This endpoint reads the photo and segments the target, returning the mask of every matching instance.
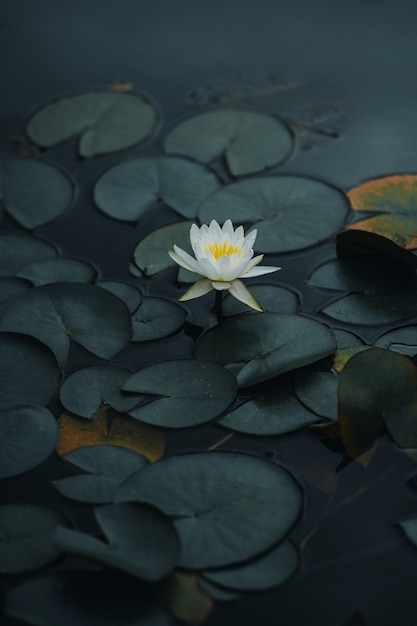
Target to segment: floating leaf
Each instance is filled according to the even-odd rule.
[[[313,320],[296,315],[269,313],[264,313],[258,316],[244,315],[225,321],[211,328],[200,337],[196,345],[196,358],[225,365],[233,365],[237,373],[237,380],[240,387],[246,387],[314,362],[329,355],[335,350],[336,344],[334,337],[327,327]]]
[[[371,448],[377,438],[384,433],[386,426],[400,447],[417,447],[417,429],[415,417],[417,410],[417,368],[408,358],[394,352],[380,348],[371,348],[352,357],[345,366],[340,376],[338,395],[339,424],[343,442],[349,454],[353,457],[357,457]]]
[[[370,346],[366,345],[357,346],[349,347],[337,351],[334,357],[333,361],[334,369],[339,373],[341,372],[348,361],[354,356],[360,352],[369,349]]]
[[[259,435],[277,435],[292,431],[317,421],[317,417],[308,410],[298,401],[293,389],[292,378],[282,377],[275,382],[272,388],[267,387],[265,391],[260,391],[253,397],[229,413],[218,422],[223,426],[234,431]]]
[[[204,575],[209,581],[234,590],[244,591],[251,590],[261,590],[271,588],[282,584],[292,577],[300,566],[300,557],[297,549],[290,541],[284,541],[265,554],[248,563],[244,563],[239,565],[222,569],[205,571]]]
[[[299,176],[277,176],[250,179],[225,186],[211,196],[203,203],[199,212],[199,220],[205,224],[214,219],[222,223],[228,218],[237,223],[253,223],[258,231],[256,246],[263,253],[273,253],[294,251],[312,246],[333,236],[344,224],[348,210],[348,204],[344,195],[337,189],[321,181]]]
[[[318,416],[333,420],[337,418],[337,399],[338,377],[330,372],[316,371],[301,371],[296,373],[295,382],[295,389],[297,397],[304,405]]]
[[[288,289],[274,285],[268,285],[254,285],[250,287],[250,291],[258,302],[261,303],[263,310],[276,313],[294,313],[298,310],[299,302],[297,295]],[[248,307],[239,301],[231,295],[227,295],[225,299],[223,308],[225,315],[229,316],[252,311],[248,311]]]
[[[344,323],[371,326],[377,326],[409,319],[417,316],[417,292],[400,292],[402,293],[372,294],[351,294],[344,297],[323,309],[323,313],[332,318]]]
[[[91,283],[96,279],[97,271],[91,264],[81,260],[62,257],[53,257],[55,258],[41,260],[27,266],[17,274],[19,277],[24,278],[32,282],[35,286],[58,282]]]
[[[108,543],[102,541],[85,533],[62,527],[58,528],[55,534],[55,542],[61,550],[81,555],[145,580],[154,581],[159,580],[168,574],[177,564],[180,554],[180,545],[178,536],[172,524],[168,518],[155,508],[144,504],[134,503],[104,505],[95,509],[95,514],[99,525],[106,536]]]
[[[377,339],[374,344],[377,347],[386,348],[407,356],[412,357],[417,356],[417,330],[416,326],[409,326],[389,331],[391,332],[386,333]]]
[[[406,535],[411,542],[417,547],[417,518],[411,518],[413,519],[406,520],[398,523],[403,529]]]
[[[56,283],[37,287],[28,291],[15,298],[0,314],[0,330],[21,332],[36,337],[50,347],[61,366],[65,363],[69,348],[70,338],[94,354],[106,358],[110,358],[122,350],[130,339],[131,331],[131,317],[126,305],[120,299],[109,292],[96,286],[76,283]]]
[[[80,470],[89,473],[54,481],[53,483],[57,490],[66,497],[85,502],[92,502],[98,504],[102,504],[111,502],[116,491],[123,481],[131,474],[138,469],[145,466],[147,462],[146,458],[126,448],[108,445],[95,445],[77,449],[64,456],[64,460]]]
[[[174,244],[191,253],[190,236],[190,229],[192,222],[181,222],[169,225],[153,231],[141,240],[137,245],[134,251],[134,260],[141,272],[148,276],[151,276],[175,264],[169,256],[167,251],[173,248]]]
[[[216,417],[229,407],[235,398],[237,390],[235,377],[222,367],[212,363],[205,363],[191,359],[182,359],[162,362],[143,367],[132,375],[123,386],[123,390],[136,393],[153,395],[159,397],[149,403],[129,411],[130,415],[146,423],[172,428],[178,428],[198,425]]]
[[[215,174],[202,165],[179,157],[155,156],[125,161],[107,170],[98,181],[94,189],[94,199],[98,207],[107,215],[116,219],[135,222],[143,216],[149,210],[158,206],[158,202],[162,201],[187,219],[196,217],[200,205],[206,198],[220,187],[220,183]]]
[[[183,308],[177,304],[163,298],[151,297],[146,297],[137,311],[132,317],[132,341],[147,341],[166,337],[178,331],[184,324],[186,320],[186,314]]]
[[[333,367],[339,374],[348,360],[357,353],[368,348],[361,339],[354,334],[344,330],[334,329],[332,331],[336,338],[337,344],[337,351],[333,358]]]
[[[78,369],[66,378],[60,390],[60,400],[65,408],[76,415],[89,419],[94,418],[99,407],[104,402],[119,412],[127,412],[138,404],[143,399],[141,395],[121,393],[121,389],[126,380],[133,374],[130,369],[109,363],[98,363]]]
[[[13,574],[36,569],[41,567],[58,557],[62,552],[54,543],[53,536],[57,526],[67,527],[69,523],[66,517],[59,511],[42,505],[26,504],[8,504],[0,506],[0,526],[1,532],[0,553],[0,572],[4,574]]]
[[[236,600],[239,596],[238,592],[233,592],[222,587],[216,585],[210,582],[204,578],[201,578],[199,582],[199,586],[203,592],[207,593],[212,599],[221,602],[228,602]]]
[[[58,366],[55,357],[49,348],[33,337],[16,333],[0,332],[0,406],[8,406],[19,403],[47,406],[57,393],[60,377]]]
[[[166,152],[185,155],[207,164],[224,153],[229,170],[235,176],[259,172],[282,163],[291,153],[293,146],[293,139],[286,125],[275,117],[255,112],[229,108],[212,110],[190,117],[170,131],[166,139],[164,148]]]
[[[154,107],[146,98],[131,94],[108,92],[90,92],[68,97],[51,102],[34,113],[27,124],[26,130],[31,140],[42,147],[50,148],[79,135],[78,153],[81,157],[88,157],[110,153],[127,148],[144,141],[154,130],[157,119],[157,114]]]
[[[162,457],[165,447],[164,435],[158,430],[127,416],[119,415],[115,416],[109,430],[107,424],[107,415],[101,406],[94,418],[88,421],[82,418],[75,417],[64,413],[58,420],[59,432],[57,446],[58,455],[63,456],[79,448],[95,445],[107,445],[120,446],[141,454],[153,462]]]
[[[9,277],[0,277],[0,306],[4,305],[16,296],[26,291],[32,287],[31,283],[24,279],[11,276]]]
[[[174,572],[160,582],[157,586],[153,588],[153,592],[158,600],[166,607],[173,616],[193,626],[200,626],[208,616],[212,608],[213,604],[209,596],[200,589],[198,576],[194,573],[182,572]]]
[[[417,175],[413,174],[396,174],[369,180],[349,190],[347,195],[353,209],[359,211],[389,213],[417,214]]]
[[[58,430],[55,417],[45,407],[26,405],[8,407],[0,407],[0,437],[2,453],[0,457],[0,478],[14,476],[35,468],[48,458],[55,448],[58,434]]]
[[[34,262],[44,259],[52,258],[57,256],[58,252],[55,246],[47,241],[26,235],[6,234],[0,235],[0,276],[11,276],[15,275],[26,266]]]
[[[133,313],[140,305],[142,301],[142,295],[139,289],[133,285],[117,281],[100,281],[95,283],[96,285],[105,289],[106,289],[124,301],[128,307],[130,312]]]
[[[1,191],[0,195],[2,207],[22,226],[29,229],[34,229],[50,222],[63,214],[72,205],[74,194],[74,185],[66,173],[56,167],[38,160],[10,158],[0,160],[0,181]]]
[[[219,567],[247,559],[267,549],[284,537],[296,520],[302,508],[302,493],[298,484],[287,471],[267,461],[250,455],[224,452],[209,452],[170,457],[158,463],[150,465],[130,476],[121,487],[116,496],[117,501],[139,501],[153,504],[172,518],[181,539],[182,549],[181,566],[193,569]]]
[[[375,234],[390,240],[395,244],[407,250],[411,250],[417,248],[417,211],[415,216],[407,216],[395,214],[382,215],[357,222],[348,226],[344,231],[353,231],[357,230]]]

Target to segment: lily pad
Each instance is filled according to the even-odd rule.
[[[2,234],[0,237],[0,276],[14,276],[21,270],[32,263],[41,260],[58,256],[58,250],[53,244],[41,239],[32,236],[12,234]]]
[[[209,570],[204,572],[204,577],[211,582],[234,590],[243,591],[268,589],[282,584],[294,576],[300,565],[300,557],[297,549],[290,541],[283,541],[271,550],[252,561],[235,566],[217,570]]]
[[[142,273],[148,276],[152,276],[165,269],[176,264],[169,256],[167,251],[173,248],[174,244],[191,253],[190,236],[190,229],[192,222],[181,222],[179,223],[174,223],[151,232],[140,241],[135,248],[134,253],[134,261]]]
[[[13,574],[36,569],[41,567],[58,557],[62,552],[54,543],[53,536],[57,526],[67,527],[69,523],[66,517],[59,511],[45,506],[32,504],[8,504],[0,506],[0,524],[2,541],[0,543],[0,572],[4,574]]]
[[[369,180],[351,189],[346,193],[353,209],[357,211],[375,212],[401,214],[408,214],[412,213],[417,215],[417,174],[396,174]]]
[[[0,440],[1,444],[0,467],[0,478],[15,476],[32,469],[36,467],[48,458],[55,448],[58,435],[58,429],[55,417],[45,407],[26,405],[14,405],[13,407],[0,407]]]
[[[171,517],[180,536],[182,548],[181,567],[193,569],[219,567],[246,560],[269,548],[275,543],[283,539],[300,514],[303,500],[302,492],[298,484],[286,470],[260,458],[244,454],[224,452],[208,452],[170,457],[156,464],[150,465],[130,476],[121,487],[116,496],[117,501],[141,501],[154,505]]]
[[[288,289],[274,285],[251,285],[250,291],[258,302],[261,303],[263,310],[276,313],[295,313],[299,306],[299,299],[295,293]],[[239,301],[231,295],[227,295],[224,300],[223,309],[226,316],[248,312],[248,307]]]
[[[26,291],[32,287],[32,284],[27,280],[11,276],[7,277],[0,277],[0,307],[5,305],[5,304],[16,296]]]
[[[259,172],[282,163],[290,154],[293,148],[293,138],[287,126],[274,116],[238,109],[227,108],[213,110],[195,115],[187,119],[171,130],[166,138],[164,147],[166,152],[186,155],[204,163],[208,163],[224,154],[229,169],[233,175],[237,176]]]
[[[118,297],[125,302],[131,313],[133,313],[140,305],[142,301],[142,295],[139,289],[133,285],[117,281],[96,281],[96,286],[106,289]]]
[[[81,475],[53,481],[55,487],[63,496],[84,502],[91,502],[97,504],[102,504],[111,502],[118,488],[127,477],[135,471],[145,466],[148,462],[145,457],[126,448],[108,445],[96,445],[77,449],[63,457],[64,460],[80,470],[87,473]]]
[[[178,428],[192,426],[206,422],[216,417],[229,407],[235,398],[237,390],[235,377],[222,367],[212,363],[205,363],[191,359],[160,362],[144,367],[133,374],[126,382],[123,387],[124,391],[157,396],[153,401],[129,411],[129,415],[150,424],[172,428]]]
[[[356,222],[348,226],[344,232],[355,231],[361,231],[374,234],[387,239],[407,250],[417,249],[417,210],[415,216],[408,216],[396,214],[380,215]]]
[[[0,160],[0,182],[1,190],[0,194],[2,207],[22,226],[29,229],[33,229],[46,224],[60,216],[71,206],[74,196],[74,185],[66,173],[56,167],[38,160],[11,158]]]
[[[184,324],[186,320],[186,314],[183,308],[177,304],[163,298],[151,297],[145,297],[141,305],[132,317],[132,341],[136,342],[143,341],[147,341],[166,337],[178,331]]]
[[[218,423],[227,428],[234,431],[258,435],[277,435],[290,432],[317,421],[317,417],[303,406],[297,399],[295,395],[291,378],[283,376],[275,382],[272,389],[268,388],[264,391],[260,391],[253,397],[222,418]]]
[[[240,387],[245,387],[258,383],[319,360],[333,353],[336,347],[335,338],[328,328],[316,321],[297,315],[269,313],[264,313],[260,316],[244,315],[225,321],[211,328],[200,337],[196,345],[196,358],[232,367],[237,373],[237,380]]]
[[[45,148],[51,148],[74,137],[79,137],[78,152],[81,157],[88,157],[110,153],[130,147],[147,139],[154,129],[158,118],[156,110],[147,98],[132,94],[108,92],[93,92],[74,95],[51,102],[34,113],[28,121],[26,131],[32,141]]]
[[[323,311],[329,317],[344,323],[371,326],[378,326],[385,324],[397,322],[417,317],[417,292],[408,292],[404,291],[400,293],[374,294],[359,293],[347,295],[334,303],[324,308]]]
[[[107,170],[98,181],[94,189],[94,199],[100,210],[110,217],[120,220],[136,222],[150,209],[158,207],[158,202],[163,202],[172,208],[185,218],[195,218],[200,205],[206,198],[220,187],[220,183],[215,174],[202,165],[180,157],[156,156],[125,161]]]
[[[0,406],[8,406],[21,403],[46,406],[56,396],[60,379],[58,364],[53,354],[49,348],[35,338],[22,334],[7,332],[0,332]]]
[[[60,399],[64,407],[76,415],[89,419],[93,418],[103,401],[119,412],[127,412],[138,404],[142,400],[142,396],[135,394],[123,394],[120,389],[133,372],[129,369],[109,363],[97,363],[79,369],[70,374],[65,380],[60,390]]]
[[[225,186],[208,198],[202,205],[199,212],[200,222],[207,223],[214,218],[222,224],[228,217],[235,223],[251,223],[257,228],[256,248],[264,253],[277,253],[288,252],[307,248],[328,239],[337,233],[345,222],[348,211],[348,201],[341,191],[321,181],[299,176],[275,176],[250,179]]]
[[[53,257],[55,258],[41,260],[27,266],[17,274],[20,277],[29,280],[36,286],[57,282],[93,283],[97,276],[97,271],[90,263],[77,259],[61,257]]]
[[[154,507],[137,503],[108,504],[94,510],[99,525],[106,536],[108,543],[84,533],[63,527],[57,529],[55,536],[56,545],[62,550],[81,555],[145,580],[154,581],[159,580],[168,574],[176,565],[180,556],[180,541],[171,521]]]
[[[40,286],[26,292],[15,298],[0,313],[0,329],[24,333],[36,337],[50,347],[61,366],[65,363],[71,338],[95,355],[109,359],[123,349],[130,339],[131,331],[131,317],[126,305],[120,299],[109,292],[96,286],[76,283],[55,283],[53,284]]]
[[[153,587],[153,592],[160,603],[168,609],[170,614],[188,624],[192,626],[196,626],[205,622],[213,607],[213,603],[211,599],[200,587],[201,578],[195,573],[175,571],[168,576]]]
[[[409,326],[397,329],[396,329],[384,334],[375,341],[374,346],[377,347],[386,348],[407,356],[412,357],[417,355],[417,326]]]
[[[300,371],[296,373],[295,382],[295,389],[297,397],[304,405],[318,416],[333,420],[337,418],[337,401],[338,377],[330,372],[316,371]]]

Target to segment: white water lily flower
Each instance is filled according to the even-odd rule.
[[[229,218],[222,227],[213,219],[210,224],[199,227],[193,223],[190,230],[190,240],[195,258],[174,244],[174,250],[167,251],[171,258],[179,265],[187,270],[197,273],[204,277],[193,285],[179,300],[183,301],[199,297],[204,295],[213,289],[220,291],[227,290],[236,298],[256,310],[262,311],[261,307],[247,288],[239,279],[258,276],[280,270],[280,267],[258,266],[264,255],[254,256],[253,246],[257,235],[256,229],[250,231],[245,237],[242,225],[235,230]]]

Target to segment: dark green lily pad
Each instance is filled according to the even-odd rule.
[[[299,306],[299,300],[296,294],[288,289],[274,285],[256,285],[250,286],[250,290],[254,297],[261,305],[265,312],[284,313],[292,314],[296,312]],[[223,309],[226,316],[248,312],[248,307],[239,301],[231,295],[227,295],[224,301]]]
[[[154,130],[158,116],[154,107],[146,98],[131,94],[107,92],[94,92],[78,94],[51,102],[34,113],[28,121],[26,131],[32,141],[45,148],[50,148],[79,135],[78,153],[81,157],[88,157],[110,153],[130,147],[145,140]]]
[[[151,276],[175,264],[168,254],[168,250],[173,249],[174,244],[191,253],[190,236],[190,229],[192,222],[186,222],[174,223],[151,232],[140,241],[135,248],[134,253],[134,261],[142,273],[148,276]]]
[[[303,500],[302,492],[298,484],[286,470],[260,458],[245,454],[224,452],[211,452],[175,456],[147,466],[129,477],[116,494],[116,501],[140,501],[155,505],[171,517],[180,536],[182,548],[181,566],[193,569],[220,567],[248,559],[269,548],[275,543],[283,539],[300,514]]]
[[[127,368],[109,363],[97,363],[79,369],[70,374],[65,380],[60,390],[60,399],[64,407],[76,415],[89,419],[95,417],[98,408],[103,401],[120,413],[127,412],[139,403],[143,396],[136,394],[128,394],[121,392],[121,388],[133,373]]]
[[[364,345],[364,342],[355,334],[345,330],[339,329],[331,329],[336,339],[338,351],[343,350],[347,348],[359,347]]]
[[[222,367],[212,363],[205,363],[191,359],[184,359],[156,363],[145,367],[134,373],[123,386],[123,390],[136,393],[158,396],[157,399],[129,411],[129,415],[150,424],[172,428],[179,428],[201,424],[216,417],[229,407],[235,398],[237,390],[235,377]]]
[[[290,154],[293,148],[293,138],[288,128],[283,122],[272,116],[245,110],[228,108],[212,110],[195,115],[187,119],[170,131],[165,141],[165,152],[186,155],[204,163],[208,163],[224,154],[229,169],[233,175],[237,176],[259,172],[282,163]]]
[[[142,301],[142,295],[139,289],[133,285],[117,281],[97,281],[96,285],[105,289],[106,289],[124,301],[128,307],[130,312],[133,313],[140,305]]]
[[[74,194],[74,185],[66,173],[56,167],[38,160],[12,158],[0,160],[0,182],[1,190],[0,194],[2,207],[21,225],[29,229],[34,229],[50,222],[63,214],[72,205]]]
[[[239,597],[239,593],[224,588],[216,585],[210,582],[203,577],[199,579],[199,586],[202,591],[210,596],[214,600],[221,602],[230,602],[235,600]]]
[[[31,288],[32,288],[32,284],[27,280],[11,276],[0,277],[0,307],[5,305],[10,300]]]
[[[203,203],[199,212],[199,218],[202,223],[209,223],[211,219],[216,219],[220,224],[229,218],[236,224],[247,223],[253,224],[257,229],[258,233],[255,245],[256,249],[263,253],[288,252],[310,247],[335,235],[344,224],[348,211],[348,203],[346,197],[337,189],[320,181],[299,176],[274,176],[249,179],[225,186],[211,196]]]
[[[97,271],[90,263],[77,259],[61,257],[41,260],[27,266],[17,274],[19,277],[24,278],[30,281],[36,286],[57,282],[93,283],[97,276]]]
[[[184,324],[186,320],[186,313],[181,306],[166,299],[155,297],[145,297],[141,305],[132,317],[132,341],[136,342],[143,341],[147,341],[166,337],[178,331]]]
[[[66,517],[60,511],[45,506],[32,504],[7,504],[0,506],[0,527],[1,531],[0,554],[0,572],[4,574],[14,574],[39,568],[53,560],[61,554],[61,550],[54,544],[53,537],[55,531],[58,526],[67,527],[69,523]]]
[[[251,397],[248,401],[238,407],[217,422],[227,428],[234,431],[258,435],[277,435],[295,430],[317,421],[317,417],[303,406],[297,399],[294,392],[292,378],[283,376],[275,382],[272,389],[267,388],[264,392],[258,392],[255,397]]]
[[[225,321],[211,328],[200,337],[196,345],[196,358],[233,367],[240,387],[246,387],[314,362],[333,353],[336,347],[336,341],[330,330],[319,322],[296,315],[269,313],[262,313],[262,315],[244,315]]]
[[[93,572],[77,571],[38,576],[16,586],[7,595],[5,613],[32,626],[102,626],[164,626],[170,626],[171,622],[164,610],[148,593],[141,590],[136,579],[124,576],[122,580],[116,572]]]
[[[417,317],[417,292],[412,292],[404,291],[400,293],[374,294],[357,293],[359,294],[350,294],[338,300],[334,303],[324,308],[323,312],[329,317],[344,323],[374,326],[407,320]]]
[[[417,326],[409,326],[389,331],[391,332],[386,333],[377,339],[374,344],[375,347],[387,348],[394,351],[407,356],[412,357],[417,355]]]
[[[58,250],[54,245],[44,240],[26,235],[8,234],[2,234],[0,237],[0,276],[14,276],[26,266],[38,261],[58,256]]]
[[[0,332],[0,406],[8,406],[21,403],[46,406],[56,396],[60,379],[60,375],[57,361],[50,349],[35,338],[22,334],[7,332]]]
[[[417,518],[413,518],[408,520],[397,523],[401,526],[409,540],[417,547]]]
[[[110,358],[122,350],[130,339],[131,331],[131,320],[129,311],[125,303],[108,291],[92,285],[73,283],[56,283],[48,285],[40,286],[30,290],[13,299],[0,313],[0,330],[21,332],[36,337],[50,347],[61,366],[65,363],[69,348],[70,338],[94,354],[104,358]]]
[[[265,554],[247,563],[235,566],[217,570],[209,570],[204,572],[204,577],[213,583],[238,591],[261,590],[271,588],[282,584],[291,578],[296,572],[300,565],[300,559],[299,552],[295,546],[289,541],[284,541]]]
[[[95,509],[95,514],[98,522],[108,541],[107,543],[87,534],[62,527],[55,532],[55,542],[60,549],[96,560],[104,564],[146,580],[155,581],[165,577],[176,565],[180,556],[180,545],[179,538],[170,520],[155,508],[145,504],[133,503],[123,503],[103,506]]]
[[[316,371],[301,371],[296,373],[295,382],[295,389],[298,399],[309,409],[319,416],[332,420],[337,419],[337,402],[338,376],[330,372]]]
[[[63,496],[84,502],[91,502],[97,504],[102,504],[111,502],[118,488],[125,479],[135,471],[145,466],[148,462],[145,457],[129,449],[117,446],[107,445],[95,445],[76,449],[62,458],[76,468],[89,473],[53,481],[55,487]]]
[[[202,165],[180,157],[156,156],[125,161],[107,170],[98,181],[94,189],[94,199],[99,209],[109,216],[116,219],[136,222],[149,210],[157,207],[159,202],[163,202],[175,210],[184,217],[189,218],[196,217],[200,205],[206,198],[220,187],[220,183],[215,174]]]
[[[0,408],[0,440],[1,444],[0,467],[0,479],[21,474],[36,467],[48,458],[55,448],[58,436],[58,429],[55,417],[45,407],[26,405],[17,405],[13,406]]]

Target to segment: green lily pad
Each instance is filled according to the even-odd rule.
[[[339,329],[331,329],[336,339],[337,345],[337,350],[343,350],[347,348],[359,347],[364,345],[364,342],[355,334],[345,330]]]
[[[397,329],[396,329],[384,334],[375,341],[374,346],[377,347],[386,348],[407,356],[412,357],[417,355],[417,326],[409,326]]]
[[[410,541],[417,547],[417,518],[411,518],[413,519],[406,520],[398,523],[402,528],[404,532]]]
[[[37,338],[51,348],[61,366],[65,363],[69,348],[70,338],[94,354],[104,358],[110,358],[122,350],[130,339],[131,331],[131,320],[128,308],[120,299],[104,289],[91,285],[75,283],[56,283],[37,287],[26,292],[15,298],[0,313],[0,329],[28,334]]]
[[[54,245],[42,239],[36,238],[32,236],[12,234],[2,234],[0,237],[0,276],[13,276],[27,266],[37,261],[58,256],[58,251]]]
[[[97,504],[102,504],[111,502],[118,488],[127,477],[135,471],[145,466],[148,462],[145,457],[129,449],[110,445],[97,445],[79,448],[64,456],[64,460],[80,470],[89,473],[53,481],[55,487],[63,496],[84,502],[91,502]]]
[[[220,187],[220,183],[215,174],[202,165],[180,157],[156,156],[136,159],[122,162],[106,171],[98,181],[94,189],[94,199],[99,209],[107,215],[115,219],[136,222],[149,210],[157,207],[159,202],[163,202],[172,208],[185,218],[195,218],[200,205],[206,198]]]
[[[310,247],[335,235],[344,224],[348,211],[347,199],[339,190],[321,181],[299,176],[276,176],[249,179],[225,186],[208,198],[202,205],[199,212],[199,220],[203,223],[209,223],[213,218],[222,223],[229,218],[236,224],[247,223],[253,224],[257,230],[256,249],[263,253],[278,253],[294,251]]]
[[[2,206],[11,217],[24,227],[30,229],[34,229],[50,222],[60,216],[71,206],[74,196],[74,184],[66,173],[56,167],[38,160],[10,158],[0,160],[0,182],[1,190],[0,194]]]
[[[155,297],[145,297],[141,305],[132,317],[132,341],[136,342],[143,341],[147,341],[166,337],[178,331],[184,324],[186,320],[186,313],[181,306],[166,299]]]
[[[369,180],[349,190],[347,195],[353,209],[359,211],[375,212],[399,214],[417,214],[417,176],[414,174],[395,174]]]
[[[89,419],[94,418],[100,405],[104,402],[117,411],[124,413],[136,406],[143,397],[137,394],[128,394],[121,392],[121,388],[133,372],[127,368],[109,363],[97,363],[79,369],[70,374],[65,380],[60,390],[60,399],[64,407],[76,415]]]
[[[93,283],[97,276],[97,271],[90,263],[77,259],[61,257],[53,257],[55,258],[41,260],[27,266],[17,274],[19,277],[24,278],[30,281],[36,286],[57,282]]]
[[[374,294],[367,294],[363,293],[355,294],[350,294],[338,300],[334,303],[324,308],[323,312],[329,317],[344,323],[374,326],[407,320],[417,317],[417,292],[412,292],[404,291],[400,293]]]
[[[130,476],[123,484],[116,495],[116,501],[139,501],[153,504],[172,518],[181,540],[182,550],[180,565],[185,568],[198,569],[224,566],[246,560],[269,548],[275,543],[283,539],[300,514],[303,501],[302,492],[298,484],[286,470],[260,458],[245,454],[224,452],[211,452],[189,454],[171,457],[146,467]]]
[[[337,402],[338,376],[330,372],[316,371],[301,371],[296,373],[295,382],[295,389],[298,399],[309,409],[319,416],[332,420],[337,419]]]
[[[58,427],[55,417],[45,407],[26,405],[14,405],[13,407],[0,407],[0,440],[1,444],[0,467],[0,478],[4,478],[18,475],[36,467],[48,458],[55,448],[58,437]]]
[[[0,332],[0,406],[8,406],[20,403],[47,406],[57,393],[60,380],[60,375],[57,361],[49,348],[35,338],[22,334],[7,332]]]
[[[168,574],[176,565],[180,556],[180,541],[172,523],[167,517],[155,508],[145,504],[135,503],[123,503],[106,505],[95,509],[95,514],[99,525],[106,536],[108,543],[102,541],[85,533],[62,527],[55,532],[55,542],[60,549],[96,560],[104,564],[145,580],[154,581],[159,580]]]
[[[171,130],[166,138],[164,148],[166,152],[180,154],[188,156],[204,163],[208,163],[224,154],[230,172],[235,176],[259,172],[282,163],[290,154],[293,148],[293,138],[288,128],[283,122],[272,116],[245,110],[227,108],[204,112],[190,117]]]
[[[244,315],[225,321],[211,328],[198,339],[196,346],[196,358],[232,367],[236,372],[239,387],[245,387],[258,383],[319,360],[333,353],[336,347],[335,338],[328,328],[316,321],[297,315],[269,313],[264,313],[258,316]]]
[[[146,404],[129,411],[129,415],[150,424],[172,428],[179,428],[197,425],[215,418],[230,406],[236,396],[237,388],[235,377],[224,368],[212,363],[205,363],[191,359],[184,359],[161,362],[146,366],[136,372],[127,380],[122,389],[126,391],[143,394],[148,394],[159,397]]]
[[[57,526],[67,527],[69,523],[66,517],[59,511],[42,505],[26,504],[8,504],[0,506],[0,525],[2,541],[0,543],[0,572],[4,574],[13,574],[36,569],[41,567],[58,557],[62,552],[54,543],[53,536]]]
[[[282,584],[291,578],[299,568],[300,564],[300,557],[299,552],[295,546],[289,541],[283,541],[271,550],[252,561],[235,566],[217,570],[209,570],[204,572],[204,577],[213,583],[238,591],[261,590],[271,588]]]
[[[283,376],[275,382],[272,388],[267,387],[266,391],[261,391],[221,419],[218,423],[227,428],[234,431],[258,435],[277,435],[292,431],[317,421],[317,417],[303,406],[297,399],[294,392],[292,378]]]
[[[284,313],[291,314],[296,312],[299,306],[299,300],[296,294],[288,289],[274,285],[259,284],[251,286],[250,290],[255,298],[261,305],[265,312]],[[224,314],[228,316],[248,312],[248,307],[230,295],[226,295],[223,306]]]
[[[29,281],[24,279],[11,276],[6,277],[0,277],[0,307],[3,306],[15,297],[26,291],[32,287],[32,285]]]
[[[134,253],[134,261],[142,273],[148,276],[152,276],[176,264],[169,256],[167,251],[173,248],[174,244],[191,253],[190,234],[191,221],[186,222],[174,223],[151,232],[140,241],[135,248]]]
[[[158,118],[155,108],[146,98],[132,94],[105,92],[93,92],[74,95],[51,102],[34,113],[27,123],[26,132],[34,143],[46,148],[51,148],[74,137],[79,137],[78,152],[81,157],[88,157],[110,153],[130,147],[147,139],[154,129]]]
[[[117,572],[95,572],[77,571],[37,576],[14,587],[7,595],[5,613],[32,626],[88,626],[148,626],[170,626],[171,622],[163,608],[147,593],[138,588],[137,579],[126,577],[121,580]]]
[[[139,289],[133,285],[117,281],[96,281],[96,286],[106,289],[118,297],[125,302],[131,313],[133,313],[140,305],[142,301],[142,295]]]

